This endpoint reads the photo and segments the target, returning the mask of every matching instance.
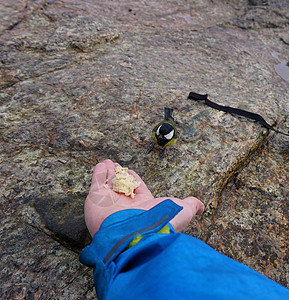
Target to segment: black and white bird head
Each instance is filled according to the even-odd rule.
[[[161,146],[166,146],[172,140],[176,133],[173,125],[167,122],[164,122],[163,124],[162,122],[156,130],[155,134],[157,141],[157,143]]]

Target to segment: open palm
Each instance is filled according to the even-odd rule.
[[[130,170],[128,172],[135,177],[136,181],[140,182],[140,186],[135,191],[135,197],[133,198],[124,195],[113,191],[112,188],[112,180],[115,176],[114,170],[119,164],[115,163],[110,160],[106,160],[101,163],[97,164],[94,171],[90,190],[85,202],[85,220],[89,231],[92,236],[97,232],[104,219],[115,212],[126,209],[139,209],[148,210],[164,200],[168,198],[168,197],[154,198],[150,191],[140,177],[134,171]],[[194,215],[201,214],[204,210],[204,206],[202,202],[196,198],[192,197],[188,197],[182,200],[177,198],[169,198],[170,199],[183,208],[181,212],[171,220],[171,224],[174,228],[176,232],[181,231],[188,225]]]

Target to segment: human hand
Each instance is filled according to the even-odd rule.
[[[113,213],[125,209],[137,209],[148,210],[166,199],[170,199],[183,208],[170,222],[176,232],[182,231],[189,223],[194,215],[201,214],[204,210],[204,204],[196,198],[192,197],[188,197],[182,200],[181,199],[168,197],[154,198],[150,191],[140,177],[134,171],[130,170],[127,172],[135,177],[136,181],[140,182],[140,186],[135,191],[135,196],[133,199],[120,193],[114,192],[112,189],[112,180],[115,176],[114,170],[119,164],[115,163],[110,160],[106,160],[101,163],[97,164],[94,170],[92,181],[89,193],[86,199],[84,208],[86,225],[92,237],[98,231],[103,220]]]

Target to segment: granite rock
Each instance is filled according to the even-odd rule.
[[[155,196],[198,196],[206,205],[206,212],[192,221],[186,232],[203,240],[217,250],[255,269],[289,288],[288,241],[288,138],[269,132],[259,124],[218,111],[186,98],[190,92],[208,93],[210,99],[220,104],[246,109],[261,114],[269,124],[285,132],[289,131],[288,106],[288,19],[289,9],[287,1],[175,1],[123,1],[77,0],[17,1],[9,5],[0,0],[0,78],[1,182],[2,260],[1,280],[7,283],[1,288],[0,296],[5,298],[66,299],[89,299],[94,297],[91,271],[79,264],[77,259],[80,248],[87,244],[90,238],[85,227],[82,208],[90,183],[94,165],[107,158],[133,169],[142,177]],[[164,106],[173,108],[180,137],[175,145],[168,149],[165,160],[160,158],[161,148],[147,154],[153,126],[162,119]]]

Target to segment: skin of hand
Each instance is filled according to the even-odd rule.
[[[134,176],[137,182],[140,182],[140,186],[135,190],[135,197],[133,198],[126,196],[123,194],[112,191],[112,180],[115,176],[114,170],[119,164],[115,163],[110,160],[106,160],[96,165],[94,171],[91,186],[88,195],[86,199],[84,208],[86,225],[92,237],[98,231],[103,220],[113,213],[126,209],[137,209],[148,210],[156,205],[166,199],[170,199],[183,208],[170,222],[176,232],[182,231],[190,222],[193,216],[196,215],[202,214],[205,208],[203,203],[195,197],[189,197],[182,199],[168,197],[154,198],[150,191],[140,177],[133,171],[129,169],[128,173]]]

